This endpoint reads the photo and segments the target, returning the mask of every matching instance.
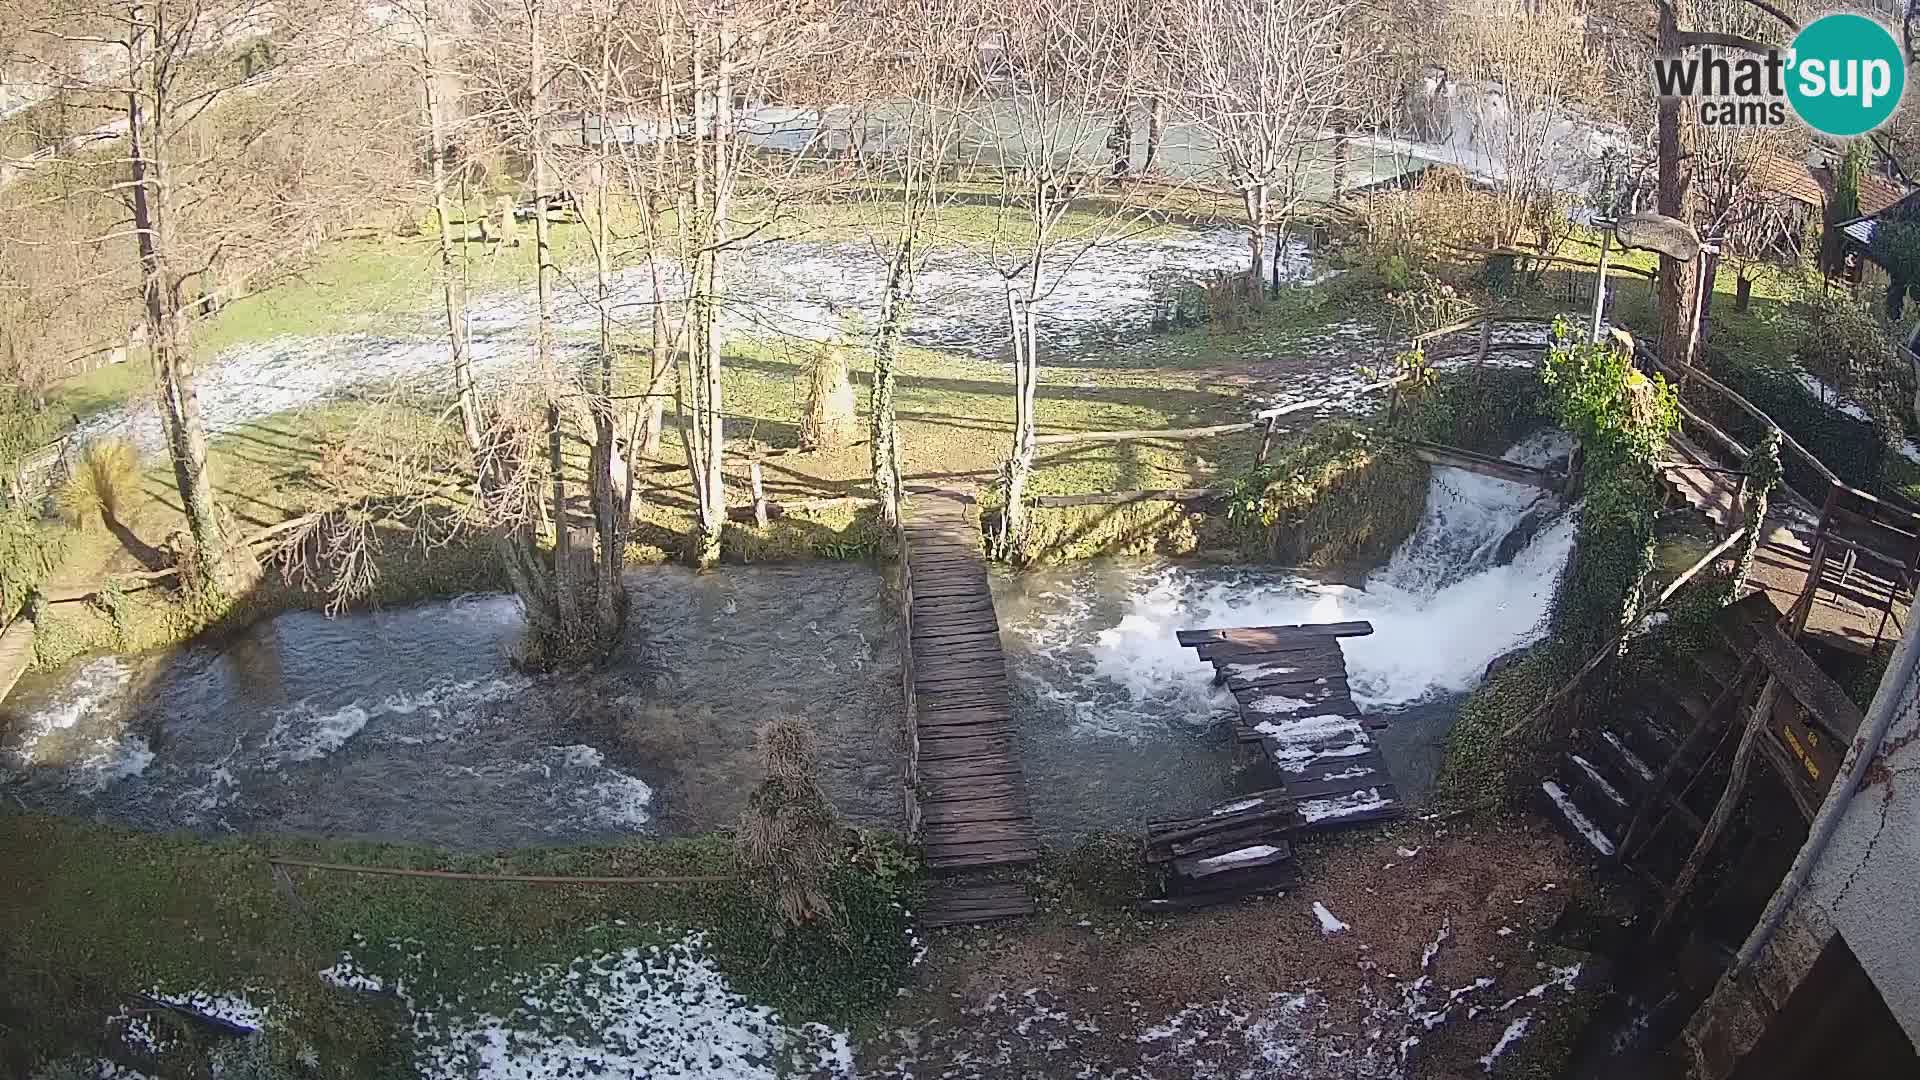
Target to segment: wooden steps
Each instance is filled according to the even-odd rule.
[[[1294,854],[1297,838],[1313,833],[1397,818],[1404,812],[1383,757],[1368,730],[1372,725],[1352,700],[1339,638],[1372,633],[1367,622],[1177,631],[1177,640],[1214,665],[1217,683],[1226,685],[1239,704],[1235,731],[1239,747],[1263,756],[1281,786],[1225,801],[1194,817],[1150,823],[1144,842],[1145,861],[1166,867],[1165,896],[1142,899],[1137,907],[1149,913],[1183,911],[1289,888],[1300,880]]]
[[[1677,459],[1660,470],[1661,478],[1667,489],[1723,532],[1739,517],[1738,497],[1741,476],[1717,469],[1712,458],[1682,435],[1675,433],[1668,439]]]
[[[939,873],[1024,864],[1037,859],[1041,850],[1028,806],[1009,708],[1009,682],[977,527],[969,514],[971,499],[957,492],[917,492],[909,503],[901,528],[906,575],[909,676],[908,695],[912,729],[910,823],[921,843],[929,870]]]
[[[1149,823],[1144,844],[1145,861],[1166,867],[1165,896],[1142,899],[1137,906],[1147,912],[1190,910],[1290,887],[1300,880],[1289,836],[1298,829],[1301,820],[1293,800],[1277,789],[1249,794],[1217,805],[1194,817]]]

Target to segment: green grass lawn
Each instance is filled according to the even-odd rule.
[[[704,931],[707,950],[737,991],[783,1010],[789,1022],[852,1023],[890,1001],[909,964],[906,918],[896,899],[911,903],[917,883],[914,865],[892,841],[869,838],[833,880],[837,925],[776,934],[771,910],[746,881],[564,887],[346,874],[293,869],[279,882],[268,858],[510,874],[727,877],[739,873],[726,837],[461,856],[417,847],[272,838],[232,840],[134,832],[24,813],[0,813],[0,859],[10,868],[8,888],[0,892],[0,957],[9,975],[0,988],[0,1060],[21,1065],[45,1054],[106,1051],[105,1021],[142,990],[236,992],[280,1006],[295,1044],[310,1043],[331,1077],[410,1076],[411,1050],[396,1003],[335,989],[314,976],[349,952],[371,970],[403,971],[409,994],[423,1004],[443,1001],[441,1023],[488,1012],[505,1016],[524,1004],[505,989],[504,977],[585,956],[676,940],[687,930]]]

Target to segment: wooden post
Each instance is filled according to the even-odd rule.
[[[760,459],[756,458],[750,462],[750,482],[754,519],[757,526],[764,529],[769,525],[768,505],[764,493],[762,479],[762,464]]]
[[[1265,423],[1263,436],[1256,460],[1256,465],[1265,465],[1269,460],[1278,417],[1268,417]]]
[[[1478,349],[1477,364],[1484,365],[1488,357],[1490,351],[1493,320],[1489,318],[1482,321],[1480,339]]]
[[[1651,936],[1657,942],[1669,928],[1673,919],[1737,806],[1744,791],[1754,750],[1779,697],[1781,687],[1777,676],[1770,673],[1748,718],[1746,725],[1734,755],[1727,784],[1706,825],[1675,880]]]
[[[1600,339],[1600,330],[1604,312],[1606,291],[1606,279],[1613,229],[1607,228],[1603,232],[1595,280],[1595,291],[1590,330],[1590,341],[1597,344]]]

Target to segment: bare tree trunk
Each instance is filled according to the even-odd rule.
[[[1149,100],[1148,127],[1142,169],[1142,174],[1151,174],[1156,160],[1163,134],[1165,117],[1165,102],[1160,96],[1156,95]]]
[[[1266,263],[1265,256],[1269,191],[1266,182],[1256,182],[1248,185],[1243,194],[1249,221],[1249,235],[1251,260],[1247,278],[1249,299],[1258,304],[1263,298],[1266,286]]]
[[[208,466],[208,444],[194,383],[194,371],[177,281],[171,269],[171,206],[166,157],[166,93],[149,44],[168,32],[164,11],[135,3],[129,13],[136,38],[130,43],[132,76],[127,105],[132,202],[147,328],[173,471],[194,546],[195,571],[201,580],[232,597],[247,585],[254,569],[246,552],[232,546],[221,527]]]
[[[1027,537],[1025,490],[1033,472],[1036,449],[1037,325],[1032,308],[1033,298],[1040,295],[1041,245],[1037,242],[1027,270],[1024,296],[1009,284],[1007,301],[1014,356],[1015,424],[1013,448],[1007,463],[1004,481],[1004,507],[996,553],[1000,559],[1017,560],[1023,555]],[[1044,211],[1036,220],[1048,220]]]
[[[466,300],[463,280],[455,272],[447,173],[449,154],[445,110],[438,87],[440,51],[434,32],[433,0],[427,0],[422,9],[422,86],[429,131],[433,205],[436,220],[442,289],[457,402],[464,438],[476,461],[482,452],[479,413],[471,366],[466,321]]]
[[[1690,203],[1692,131],[1678,98],[1664,97],[1657,101],[1657,207],[1660,214],[1684,221],[1689,220]],[[1696,269],[1691,261],[1677,260],[1664,255],[1660,257],[1658,291],[1660,350],[1664,363],[1684,369],[1692,364],[1691,314],[1694,301]],[[1658,5],[1657,54],[1671,56],[1680,54],[1680,37],[1676,5],[1684,0],[1662,0]]]
[[[561,379],[553,352],[551,312],[554,269],[548,215],[548,160],[545,46],[541,3],[536,0],[529,5],[529,89],[531,180],[534,214],[534,249],[537,260],[535,342],[536,364],[544,383],[546,398],[544,414],[554,541],[552,568],[555,623],[559,640],[550,643],[562,654],[572,653],[570,642],[582,629],[572,532],[568,518],[566,473],[561,401]]]
[[[696,170],[696,205],[703,204],[706,232],[696,273],[694,302],[697,307],[700,333],[695,344],[695,390],[698,396],[697,435],[698,449],[691,461],[698,498],[699,517],[694,559],[697,566],[708,569],[719,561],[726,516],[723,464],[724,444],[722,384],[722,345],[716,310],[720,287],[720,250],[726,239],[732,182],[732,55],[736,34],[723,19],[719,29],[715,88],[710,92],[713,105],[713,130],[709,142],[697,153],[711,152],[710,168]],[[702,35],[696,35],[695,84],[700,86],[704,77]],[[698,91],[695,97],[695,116],[700,114]]]
[[[896,371],[898,343],[904,317],[906,284],[911,266],[913,235],[909,224],[896,248],[883,295],[874,355],[874,373],[870,397],[870,442],[872,474],[882,521],[889,529],[898,525],[903,488],[895,404]]]
[[[1341,199],[1346,187],[1350,153],[1350,139],[1347,126],[1343,123],[1334,127],[1334,141],[1332,159],[1332,190],[1330,194],[1330,200],[1337,203]]]

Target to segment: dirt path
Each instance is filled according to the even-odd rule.
[[[1561,838],[1534,821],[1514,820],[1468,827],[1409,825],[1306,852],[1305,884],[1292,894],[1158,922],[1080,914],[1060,896],[1046,915],[1023,927],[949,932],[934,938],[920,980],[857,1051],[860,1076],[971,1077],[1271,1077],[1298,1080],[1499,1075],[1557,1050],[1574,1031],[1584,957],[1551,943],[1553,928],[1568,903],[1592,889]]]

